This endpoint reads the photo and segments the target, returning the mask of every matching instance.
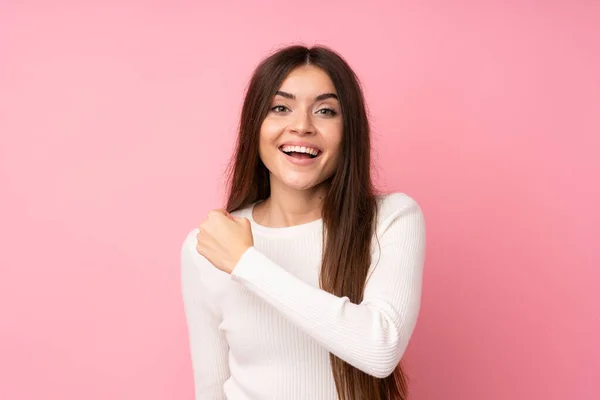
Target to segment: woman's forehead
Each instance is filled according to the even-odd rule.
[[[332,93],[337,94],[333,83],[325,71],[317,67],[311,65],[307,65],[292,70],[288,76],[283,81],[279,91],[291,94],[296,98],[309,97],[315,97],[324,93]]]

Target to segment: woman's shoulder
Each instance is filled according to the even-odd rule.
[[[416,209],[420,210],[420,206],[414,198],[403,192],[390,192],[392,193],[380,194],[377,197],[379,216],[384,217],[409,209],[415,210]]]
[[[420,223],[424,223],[423,213],[419,204],[414,198],[403,192],[391,192],[393,193],[379,194],[377,197],[378,208],[377,219],[378,230],[384,229],[392,223],[404,217],[412,216],[416,218]]]
[[[230,213],[232,216],[237,217],[248,218],[250,215],[255,204],[256,203],[252,203],[247,205],[246,205]]]
[[[184,278],[188,276],[196,276],[205,282],[209,281],[214,284],[217,281],[224,278],[228,275],[213,266],[206,258],[199,254],[196,249],[197,243],[197,235],[199,232],[199,228],[196,228],[189,231],[185,237],[181,246],[181,265]]]

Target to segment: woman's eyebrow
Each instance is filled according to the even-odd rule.
[[[337,94],[333,93],[325,93],[318,96],[317,96],[315,100],[318,101],[324,100],[329,98],[333,98],[337,100],[339,100]]]
[[[333,98],[337,100],[339,100],[337,94],[333,93],[325,93],[320,95],[319,95],[314,99],[317,101],[321,101],[329,98]],[[276,95],[282,96],[282,97],[294,100],[296,99],[296,96],[292,94],[282,91],[278,91],[277,90]]]
[[[276,95],[282,96],[282,97],[294,100],[296,98],[295,95],[282,91],[278,91],[277,90]]]

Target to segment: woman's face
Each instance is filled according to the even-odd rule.
[[[271,174],[271,187],[281,184],[293,189],[304,190],[315,188],[332,176],[337,166],[343,131],[342,116],[336,90],[331,80],[323,70],[311,65],[295,68],[286,78],[273,99],[267,116],[262,124],[260,132],[259,154],[261,159]]]

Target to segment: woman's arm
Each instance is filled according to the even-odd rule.
[[[221,319],[208,285],[204,285],[201,264],[202,259],[195,251],[195,232],[191,232],[186,239],[181,250],[181,270],[183,302],[188,328],[196,399],[226,399],[223,386],[230,374],[227,361],[228,345],[222,332],[217,329]]]
[[[406,348],[416,323],[420,305],[422,275],[425,253],[425,223],[420,207],[410,197],[394,198],[393,208],[380,222],[377,231],[381,248],[373,257],[374,268],[366,284],[363,300],[359,305],[351,303],[347,297],[338,297],[306,283],[284,270],[253,247],[246,251],[232,272],[232,279],[239,282],[280,311],[293,323],[323,345],[329,351],[343,360],[370,375],[381,378],[390,375],[398,364]]]

